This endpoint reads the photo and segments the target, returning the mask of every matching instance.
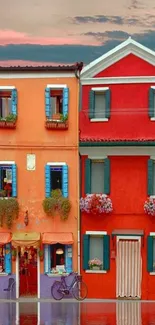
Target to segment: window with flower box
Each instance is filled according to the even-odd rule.
[[[108,158],[102,159],[91,159],[87,158],[85,162],[85,194],[102,193],[106,194],[110,194],[110,161]]]
[[[110,269],[110,236],[103,232],[91,231],[93,232],[85,232],[87,233],[83,235],[83,269],[87,271],[89,270],[93,272],[94,271],[106,271]]]
[[[68,197],[68,165],[65,163],[50,163],[50,162],[46,164],[45,169],[45,187],[46,197],[50,197],[51,195],[52,190],[60,189],[62,191],[62,195],[65,197]]]
[[[10,122],[10,126],[12,123],[12,127],[14,123],[15,124],[17,116],[17,90],[14,88],[16,87],[3,86],[5,87],[0,87],[0,127],[4,127],[8,125]],[[3,121],[3,125],[2,123]],[[4,123],[5,122],[7,123]]]
[[[16,197],[17,195],[17,167],[15,163],[13,162],[4,161],[3,163],[1,160],[0,165],[0,197]]]

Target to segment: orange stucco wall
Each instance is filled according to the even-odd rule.
[[[27,77],[27,79],[0,79],[0,86],[16,86],[18,94],[18,117],[17,126],[15,130],[0,129],[0,160],[9,160],[14,161],[17,165],[17,196],[20,206],[20,214],[18,219],[14,224],[11,231],[18,231],[57,232],[73,232],[74,239],[73,252],[73,268],[77,270],[77,250],[78,210],[78,166],[79,162],[78,149],[78,81],[75,77],[65,78],[31,78]],[[59,216],[52,217],[48,217],[43,213],[42,202],[45,197],[45,174],[44,167],[47,162],[67,162],[69,170],[69,196],[72,206],[68,220],[62,222]],[[68,130],[47,130],[45,127],[45,89],[48,84],[66,84],[69,88],[69,126]],[[32,153],[36,155],[36,171],[27,171],[26,159],[26,155]],[[25,227],[24,222],[25,210],[28,210],[29,220],[29,225]],[[5,231],[7,230],[4,226],[0,231]],[[43,269],[43,265],[40,267]]]

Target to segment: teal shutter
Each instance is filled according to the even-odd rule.
[[[12,92],[12,97],[11,95],[12,103],[12,114],[17,115],[17,89],[13,89]]]
[[[154,105],[155,106],[154,100],[155,96],[155,90],[151,88],[149,90],[149,117],[152,118],[150,117],[155,117],[155,112],[154,114],[155,109]]]
[[[67,88],[63,88],[63,115],[66,116],[64,115],[68,114],[69,99],[69,88],[65,87]]]
[[[110,194],[110,162],[109,158],[106,158],[104,161],[104,194]]]
[[[63,197],[67,198],[68,196],[68,165],[64,165],[63,167],[62,165],[62,193]]]
[[[90,119],[94,118],[95,110],[95,92],[92,90],[90,90],[89,95],[89,119]]]
[[[108,89],[107,91],[106,89],[105,96],[105,118],[108,118],[109,120],[110,116],[110,108],[111,104],[110,97],[110,89]]]
[[[148,185],[147,183],[148,187],[148,195],[153,195],[153,171],[154,163],[152,159],[149,159],[148,162]]]
[[[153,272],[153,240],[154,240],[153,236],[147,236],[147,271],[149,272]]]
[[[46,165],[45,168],[45,194],[46,198],[49,197],[50,197],[51,193],[51,169],[49,165]]]
[[[67,273],[71,273],[72,271],[72,245],[65,245],[65,265],[66,271]]]
[[[4,261],[5,267],[5,272],[9,274],[11,274],[12,268],[11,252],[11,244],[9,243],[5,245],[5,257]]]
[[[51,116],[51,99],[50,96],[51,98],[50,93],[51,89],[50,88],[46,88],[45,91],[45,108],[46,118],[50,118]]]
[[[51,246],[49,245],[44,245],[44,273],[47,274],[51,272]]]
[[[103,238],[103,269],[107,271],[110,269],[110,236],[108,235],[104,235]]]
[[[14,164],[12,166],[12,197],[17,197],[17,166],[18,165]]]
[[[89,263],[88,265],[89,259],[89,251],[90,247],[89,249],[90,241],[90,236],[88,235],[83,235],[83,270],[88,270],[89,268]]]
[[[91,159],[88,159],[88,157],[85,161],[85,194],[91,194]]]

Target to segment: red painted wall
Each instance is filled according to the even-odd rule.
[[[106,231],[110,235],[114,229],[144,229],[145,235],[141,251],[142,257],[142,299],[155,299],[155,277],[148,274],[146,260],[147,253],[146,238],[150,231],[155,231],[155,219],[144,214],[143,206],[147,196],[147,161],[149,157],[129,156],[114,156],[116,157],[110,156],[111,168],[111,174],[110,185],[111,189],[110,194],[113,204],[114,210],[111,215],[101,216],[95,216],[82,213],[81,218],[81,232],[82,236],[86,231]],[[83,279],[88,284],[88,298],[116,298],[116,263],[115,259],[110,259],[110,270],[105,274],[89,274],[82,270]],[[85,175],[84,164],[85,157],[82,157],[82,179],[84,180]],[[110,250],[114,249],[116,253],[115,241],[110,241]],[[82,195],[84,195],[84,184],[82,184]],[[81,257],[83,252],[81,250]]]
[[[108,85],[103,84],[99,85],[82,86],[82,105],[80,115],[80,137],[83,138],[90,137],[94,138],[113,139],[155,139],[155,122],[150,120],[148,113],[149,101],[149,87],[155,84],[126,84]],[[88,115],[88,106],[89,92],[92,87],[109,87],[111,91],[111,116],[109,122],[90,122]],[[97,75],[97,77],[101,77],[128,76],[155,75],[155,67],[154,67],[133,55],[130,55],[109,67],[104,71]]]

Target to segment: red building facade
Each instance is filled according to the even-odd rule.
[[[155,214],[154,210],[155,184],[155,80],[155,53],[130,38],[129,39],[91,63],[83,69],[81,76],[82,92],[82,105],[80,113],[80,148],[81,170],[81,212],[81,270],[84,280],[88,286],[88,298],[124,298],[155,299]],[[99,210],[93,207],[99,205],[98,199],[103,202]]]

